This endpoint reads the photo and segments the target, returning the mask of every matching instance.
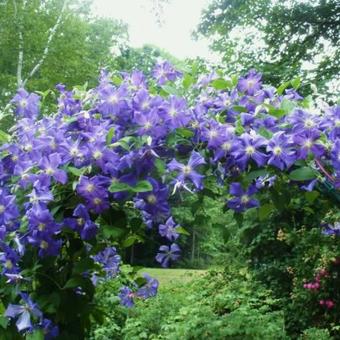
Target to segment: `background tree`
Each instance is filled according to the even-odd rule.
[[[105,64],[112,54],[114,48],[119,48],[124,45],[128,37],[126,24],[110,19],[100,19],[92,17],[90,10],[91,1],[57,0],[33,0],[29,1],[23,0],[8,0],[1,3],[0,16],[0,49],[1,53],[0,62],[0,102],[6,103],[16,88],[23,86],[29,89],[44,91],[52,88],[60,82],[70,86],[82,84],[87,81],[93,82],[98,77],[98,69]]]
[[[281,82],[300,75],[309,82],[313,83],[324,93],[331,95],[337,92],[336,85],[339,86],[340,56],[339,42],[340,24],[340,3],[336,0],[299,1],[295,0],[280,2],[272,0],[214,0],[204,11],[196,33],[197,36],[213,37],[211,48],[222,54],[224,65],[231,71],[244,71],[253,67],[261,71],[267,81],[277,85]],[[308,89],[304,88],[304,92],[308,92]]]

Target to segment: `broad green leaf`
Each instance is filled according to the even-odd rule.
[[[300,86],[301,84],[301,79],[298,77],[294,79],[291,81],[291,84],[296,91]]]
[[[106,144],[109,145],[111,144],[112,140],[113,137],[115,132],[115,128],[113,127],[111,127],[106,137]]]
[[[177,128],[176,131],[178,134],[185,138],[189,138],[194,136],[194,132],[191,130],[187,128]]]
[[[114,84],[118,86],[121,85],[121,84],[123,80],[121,76],[117,75],[113,75],[112,78],[113,85]]]
[[[195,82],[195,80],[190,74],[186,74],[184,78],[183,79],[183,86],[186,90],[187,89]]]
[[[305,192],[305,196],[308,202],[311,203],[312,203],[319,197],[320,193],[317,191],[312,191],[310,192]]]
[[[172,95],[181,96],[181,94],[179,90],[173,86],[166,84],[167,85],[163,85],[162,88],[165,92]]]
[[[69,166],[68,168],[67,166],[67,171],[78,177],[82,176],[86,171],[88,169],[85,167],[79,169],[79,168]]]
[[[84,278],[80,276],[76,277],[73,277],[67,281],[63,289],[74,288],[81,286],[84,282]]]
[[[187,230],[180,226],[176,228],[176,231],[177,233],[189,236],[190,234]]]
[[[274,209],[274,205],[270,203],[268,203],[259,207],[258,214],[260,220],[262,221],[266,219],[270,214],[273,210]]]
[[[296,181],[304,181],[311,180],[316,178],[316,174],[315,171],[308,167],[302,167],[300,168],[295,170],[290,173],[289,176],[290,179]]]
[[[249,181],[251,181],[258,178],[259,177],[268,175],[268,174],[267,170],[263,169],[258,169],[260,170],[255,170],[251,172],[247,175],[246,174],[246,179]]]
[[[0,132],[0,143],[5,143],[9,141],[10,139],[10,135],[9,135],[3,131],[1,129]]]
[[[218,90],[230,89],[234,86],[233,85],[231,81],[228,81],[222,78],[218,78],[220,79],[216,79],[211,82],[212,87],[213,87]]]
[[[104,236],[107,238],[111,237],[115,239],[119,238],[124,235],[125,231],[124,229],[117,227],[116,227],[109,225],[103,225],[102,228]]]
[[[232,107],[233,109],[234,110],[238,112],[248,112],[247,108],[243,106],[237,105],[236,105]]]
[[[0,316],[0,326],[5,329],[6,329],[9,322],[9,319],[8,318],[1,315]]]
[[[165,172],[166,168],[166,165],[164,161],[158,158],[155,161],[155,166],[159,174],[161,175]]]
[[[38,329],[34,331],[32,332],[34,333],[27,333],[25,339],[28,340],[44,340],[45,338],[44,333],[42,329]]]
[[[263,127],[261,127],[258,131],[259,134],[267,139],[271,139],[271,138],[273,135],[273,133],[265,128]]]
[[[282,95],[285,89],[288,88],[291,82],[289,81],[286,82],[280,85],[277,89],[277,93],[280,95]]]
[[[235,126],[235,131],[237,135],[241,135],[245,131],[243,127],[240,119],[237,119]]]
[[[137,235],[132,235],[130,236],[123,241],[122,246],[125,248],[132,246],[133,244],[140,240],[140,237]]]
[[[109,191],[113,193],[116,192],[127,191],[131,189],[130,185],[126,184],[127,183],[122,183],[118,181],[114,181],[116,182],[112,182],[109,188]]]
[[[286,115],[287,114],[290,113],[296,106],[297,105],[293,102],[287,99],[283,99],[280,105],[280,109],[284,111]]]
[[[131,186],[131,190],[138,193],[139,192],[145,192],[152,191],[153,189],[153,187],[151,183],[146,180],[142,180],[137,183],[136,186],[132,187]]]

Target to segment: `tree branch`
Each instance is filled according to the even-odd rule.
[[[22,85],[25,86],[28,80],[33,77],[43,64],[49,52],[49,48],[52,41],[60,24],[62,20],[63,13],[65,12],[67,6],[68,0],[64,0],[62,8],[55,24],[50,30],[49,36],[48,36],[45,48],[41,57],[37,64],[35,65],[27,77],[23,82]]]
[[[23,43],[23,37],[21,23],[19,22],[17,5],[16,0],[13,0],[14,13],[16,25],[18,30],[19,40],[18,48],[19,48],[18,58],[17,71],[17,88],[23,87],[22,86],[22,76],[23,60],[24,56]]]

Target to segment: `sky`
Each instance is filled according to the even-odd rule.
[[[163,5],[164,12],[161,16],[163,24],[159,25],[155,12],[152,11],[153,5],[158,0],[94,0],[94,5],[93,9],[94,13],[100,16],[109,17],[122,20],[128,24],[129,28],[130,45],[133,47],[141,47],[145,44],[152,44],[166,50],[176,57],[182,59],[189,57],[201,56],[211,61],[216,61],[219,59],[208,48],[209,43],[205,38],[195,42],[191,36],[192,31],[196,28],[199,22],[201,12],[211,0],[170,0],[168,4]]]

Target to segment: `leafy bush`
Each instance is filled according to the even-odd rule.
[[[83,339],[89,332],[94,320],[101,320],[101,306],[94,298],[97,283],[106,277],[124,279],[124,273],[119,274],[119,268],[126,249],[149,238],[156,243],[156,261],[165,268],[181,257],[179,236],[189,234],[172,215],[171,206],[180,206],[183,195],[197,198],[190,208],[196,230],[191,230],[193,235],[204,231],[205,222],[210,228],[215,225],[204,209],[208,203],[206,197],[213,198],[209,205],[235,211],[233,217],[242,225],[245,212],[250,211],[246,216],[254,216],[246,227],[253,235],[244,234],[249,254],[254,260],[254,267],[268,266],[273,270],[268,277],[270,282],[282,275],[285,263],[274,264],[292,249],[298,253],[301,243],[292,241],[288,237],[286,243],[276,239],[276,225],[269,223],[259,232],[260,225],[272,217],[283,223],[282,229],[292,230],[292,240],[307,222],[314,219],[311,231],[313,261],[336,252],[337,244],[331,237],[326,241],[328,249],[315,250],[317,242],[324,242],[322,234],[313,231],[322,221],[333,234],[337,234],[333,212],[337,207],[339,180],[339,107],[328,108],[323,115],[313,115],[310,99],[303,99],[296,91],[300,84],[298,78],[276,89],[262,84],[261,75],[252,70],[244,77],[224,77],[222,72],[210,74],[199,79],[189,74],[184,75],[167,62],[160,62],[153,71],[153,79],[147,79],[140,71],[114,76],[103,70],[98,87],[90,90],[80,86],[69,92],[62,84],[57,86],[59,93],[57,112],[41,117],[39,96],[20,88],[13,101],[17,118],[12,137],[1,130],[0,169],[0,261],[2,265],[0,297],[2,314],[0,331],[7,337],[47,335],[64,339]],[[221,295],[221,315],[233,316],[215,320],[217,309],[206,300],[205,313],[211,317],[213,328],[222,325],[220,336],[229,336],[227,324],[242,325],[241,317],[254,326],[254,317],[273,320],[273,327],[277,329],[276,312],[261,308],[271,303],[260,303],[260,296],[251,297],[252,286],[246,285],[241,296],[245,303],[235,307],[236,295],[229,302],[227,291]],[[156,280],[146,276],[130,284],[125,281],[119,292],[120,302],[130,308],[137,301],[155,295],[158,285]],[[178,335],[187,336],[189,331],[201,336],[204,332],[199,313],[198,320],[191,325],[178,324]],[[271,331],[271,327],[242,330],[242,336],[257,336]],[[319,210],[304,205],[305,200],[314,205],[320,194]],[[283,292],[290,294],[291,280],[286,280]],[[302,265],[296,282],[308,273]],[[218,289],[234,288],[222,280]],[[300,255],[293,259],[293,264],[304,262]],[[219,219],[216,226],[223,228],[223,219]],[[303,330],[299,325],[290,332]],[[205,325],[207,333],[214,330]]]
[[[255,282],[247,270],[238,268],[236,272],[211,271],[204,278],[198,279],[191,283],[182,286],[178,285],[163,288],[158,296],[139,305],[130,314],[122,331],[125,339],[204,339],[208,337],[212,339],[252,339],[262,337],[268,339],[285,339],[283,314],[275,309],[276,300],[271,297],[271,293]]]

